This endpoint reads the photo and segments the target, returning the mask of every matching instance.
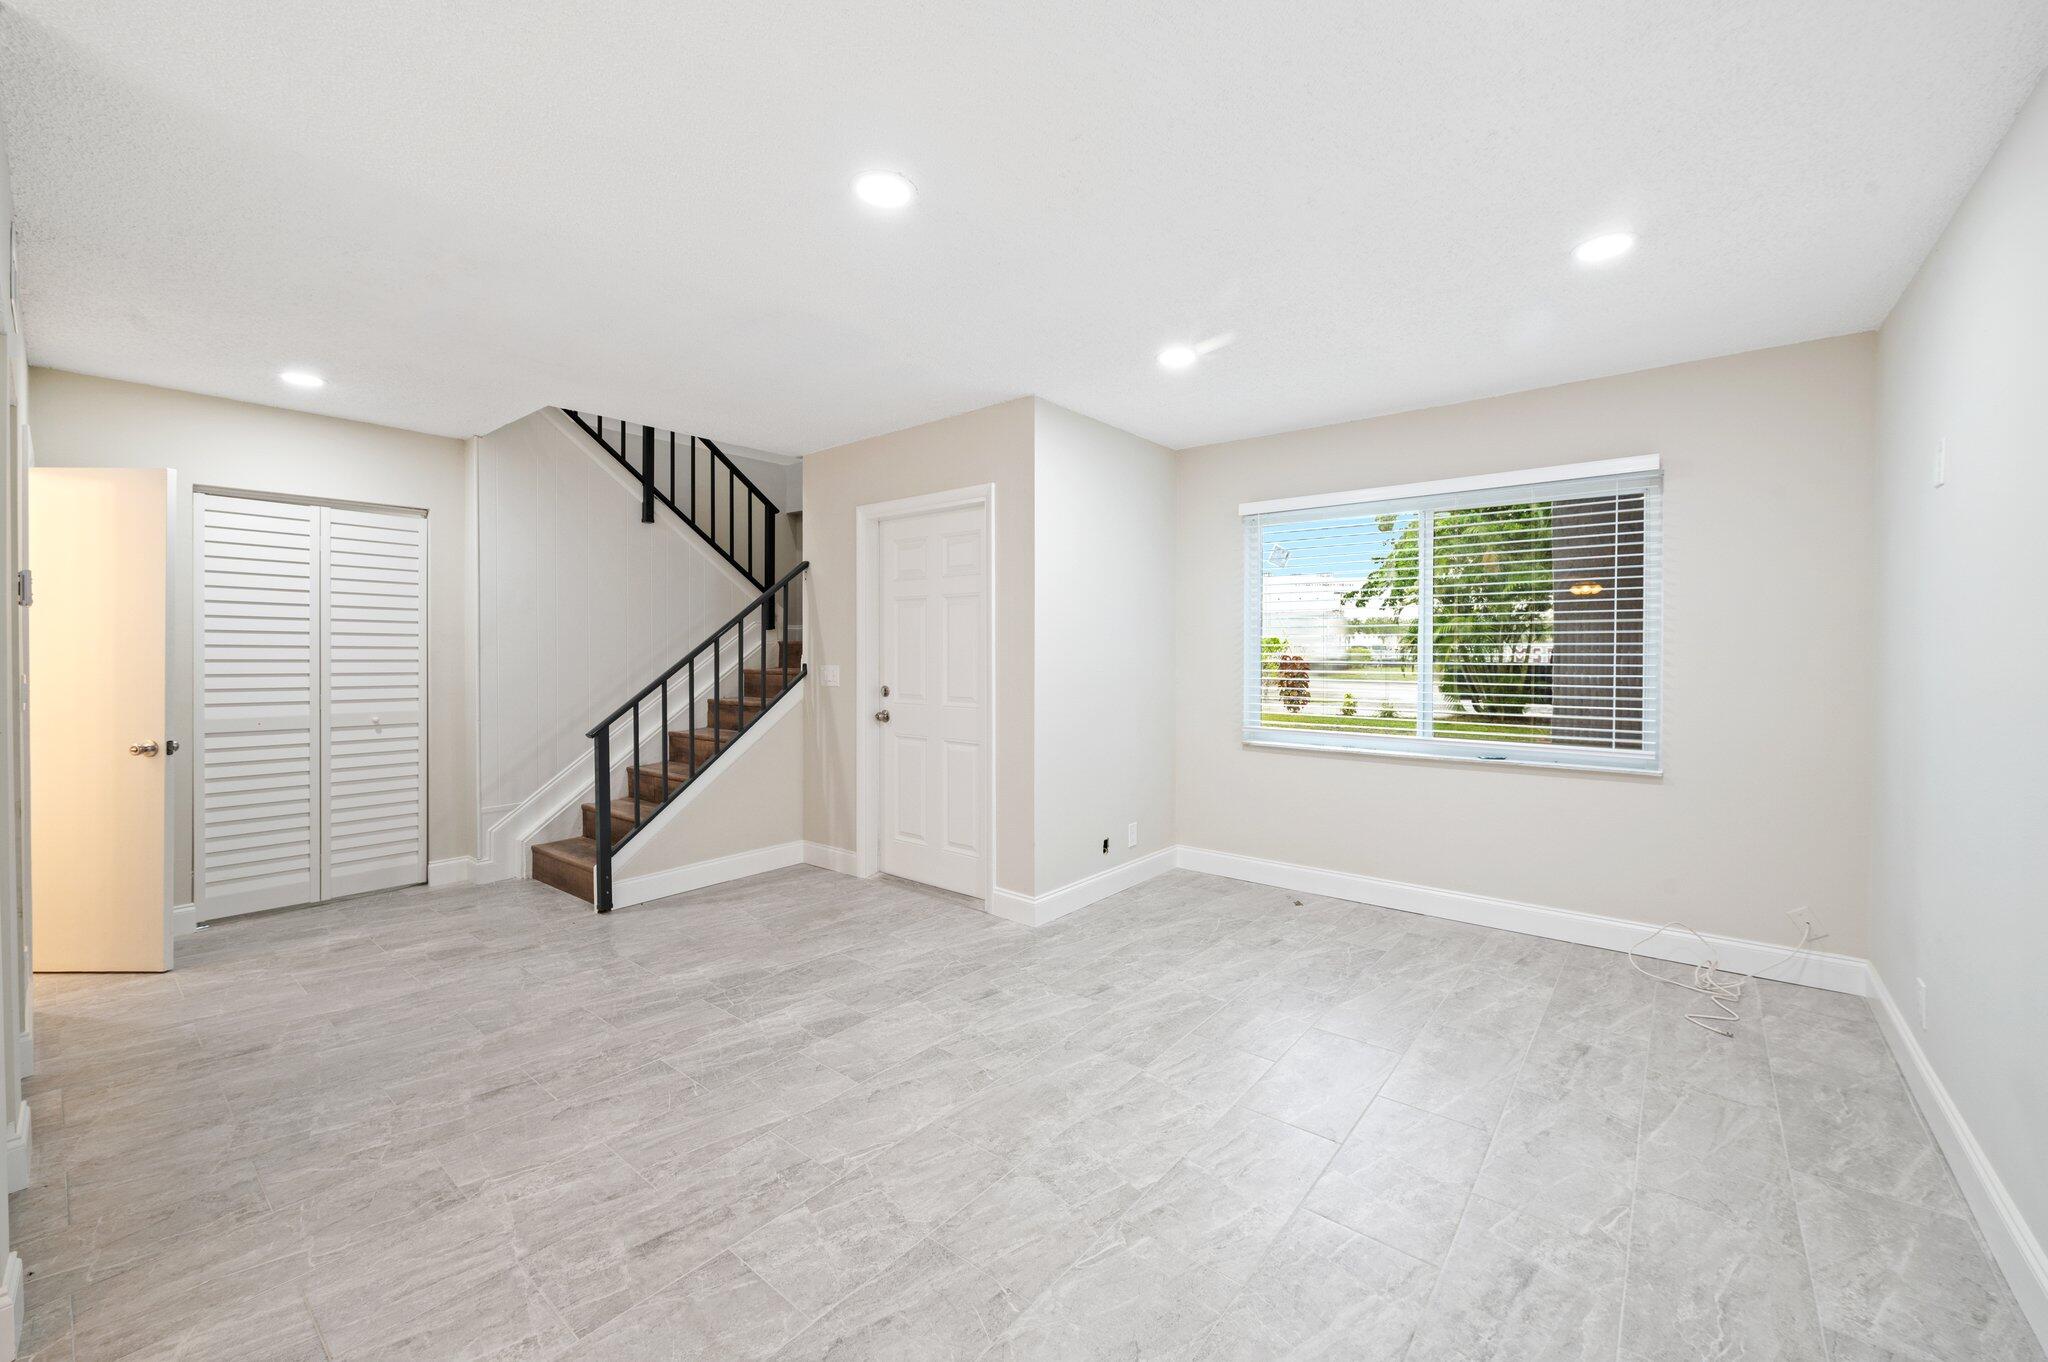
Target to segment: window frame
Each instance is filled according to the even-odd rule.
[[[1241,743],[1248,747],[1660,777],[1663,773],[1663,471],[1659,455],[1640,456],[1240,504],[1239,513],[1244,565],[1240,703]],[[1266,573],[1253,543],[1269,516],[1323,510],[1363,519],[1377,514],[1411,512],[1419,514],[1420,558],[1426,565],[1434,562],[1434,512],[1466,506],[1568,500],[1570,483],[1640,482],[1644,497],[1642,688],[1643,748],[1634,750],[1453,738],[1340,732],[1331,730],[1269,728],[1256,721],[1263,692],[1261,648]],[[1434,704],[1433,690],[1420,679],[1434,670],[1431,605],[1433,573],[1424,571],[1418,584],[1419,607],[1417,653],[1429,663],[1417,679],[1417,722]]]

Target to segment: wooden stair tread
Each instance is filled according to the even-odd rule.
[[[634,828],[637,822],[634,801],[629,794],[611,800],[611,817],[613,841],[617,841]],[[584,802],[581,808],[584,838],[595,839],[597,805],[593,802]],[[640,802],[640,816],[649,816],[659,808],[659,799],[649,801],[644,796]]]
[[[577,837],[533,846],[531,850],[531,872],[534,879],[585,901],[595,903],[597,845],[593,838]]]
[[[670,730],[670,762],[688,764],[687,752],[693,741],[698,751],[698,760],[700,767],[715,753],[730,745],[738,736],[730,726],[719,728],[700,725],[693,734],[689,729]]]
[[[581,866],[586,869],[594,868],[597,860],[596,843],[592,838],[581,836],[533,846],[532,851],[535,856],[546,856]]]
[[[669,761],[666,765],[671,789],[686,783],[692,778],[692,771],[688,762]],[[637,766],[633,769],[651,779],[660,780],[664,767],[664,763],[648,763]],[[632,795],[621,796],[621,800],[630,808]],[[708,768],[701,762],[696,769],[699,774]],[[642,805],[646,804],[646,797],[642,795]]]

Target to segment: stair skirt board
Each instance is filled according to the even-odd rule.
[[[797,676],[787,692],[779,692],[768,709],[734,740],[717,751],[718,758],[648,818],[645,829],[650,835],[699,797],[769,730],[800,711],[805,677]],[[579,898],[594,902],[594,893],[588,886],[594,875],[594,842],[588,837],[566,840],[592,843],[588,849],[570,849],[558,844],[537,844],[528,852],[532,858],[531,877]],[[613,906],[622,906],[621,886],[641,848],[650,845],[637,836],[613,857]],[[681,891],[663,890],[656,897]],[[553,852],[544,859],[537,854],[543,851]]]
[[[592,760],[587,753],[559,770],[526,799],[499,816],[483,833],[468,878],[470,882],[485,883],[510,878],[531,878],[530,848],[535,843],[550,840],[550,830],[562,825],[580,805],[593,799]],[[630,750],[631,721],[629,716],[614,726],[612,750],[615,754],[610,773],[615,782],[635,760]],[[718,694],[730,694],[744,660],[758,661],[760,650],[756,645],[745,659],[736,659],[722,669],[715,688]],[[659,751],[662,740],[658,722],[650,727],[643,716],[643,749]],[[700,682],[696,699],[708,703],[715,691],[709,680]],[[800,650],[800,642],[793,638],[790,643]]]

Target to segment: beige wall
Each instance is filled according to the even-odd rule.
[[[1448,407],[1187,451],[1177,458],[1177,816],[1182,844],[1635,920],[1683,919],[1701,930],[1776,942],[1793,936],[1784,913],[1808,904],[1832,932],[1825,948],[1860,956],[1866,947],[1870,796],[1873,338],[1865,334]],[[1648,453],[1665,461],[1665,773],[1661,778],[1562,772],[1404,758],[1256,750],[1240,744],[1241,502]]]
[[[852,852],[855,847],[855,756],[857,724],[867,720],[880,697],[859,694],[855,672],[856,572],[855,515],[860,506],[983,484],[995,484],[996,788],[997,887],[1016,893],[1033,894],[1033,400],[1025,398],[813,454],[804,460],[804,550],[811,567],[804,655],[815,685],[808,705],[809,747],[804,826],[807,840]],[[838,665],[842,684],[824,686],[820,668]]]
[[[470,559],[466,522],[467,473],[463,441],[54,370],[32,369],[34,460],[41,467],[166,467],[178,472],[177,555],[171,682],[173,713],[183,717],[183,731],[170,735],[189,743],[193,732],[192,490],[194,486],[418,508],[429,513],[429,859],[437,860],[472,854],[475,826],[474,707],[467,693],[470,671],[465,625]],[[179,903],[192,902],[192,783],[189,768],[177,783],[174,888]]]
[[[1162,447],[1041,400],[1035,404],[1035,712],[1036,892],[1040,895],[1173,844],[1174,720],[1173,455]],[[1138,823],[1139,844],[1127,847],[1127,826]]]
[[[2048,766],[2048,709],[2042,701],[2048,641],[2041,605],[2041,508],[2048,503],[2048,87],[2037,91],[1880,334],[1879,497],[1879,708],[1873,960],[1933,1064],[2038,1240],[2048,1240],[2048,1001],[2040,974],[2048,949]],[[1948,481],[1933,486],[1935,454],[1947,442]],[[1927,984],[1927,1022],[1917,1024],[1916,980]]]

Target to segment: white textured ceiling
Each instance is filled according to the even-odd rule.
[[[1030,392],[1176,447],[1858,330],[1879,324],[2048,60],[2048,0],[1271,0],[1233,5],[1176,0],[599,2],[428,0],[5,0],[0,86],[18,210],[22,287],[35,362],[456,435],[484,431],[552,402],[689,428],[767,450],[798,453]],[[851,176],[873,165],[904,169],[923,193],[909,214],[883,218],[850,199]],[[1575,241],[1621,224],[1641,232],[1637,254],[1597,273],[1572,264]],[[1187,373],[1155,366],[1162,344],[1235,336]],[[323,371],[331,386],[305,395],[274,382],[287,364]]]

